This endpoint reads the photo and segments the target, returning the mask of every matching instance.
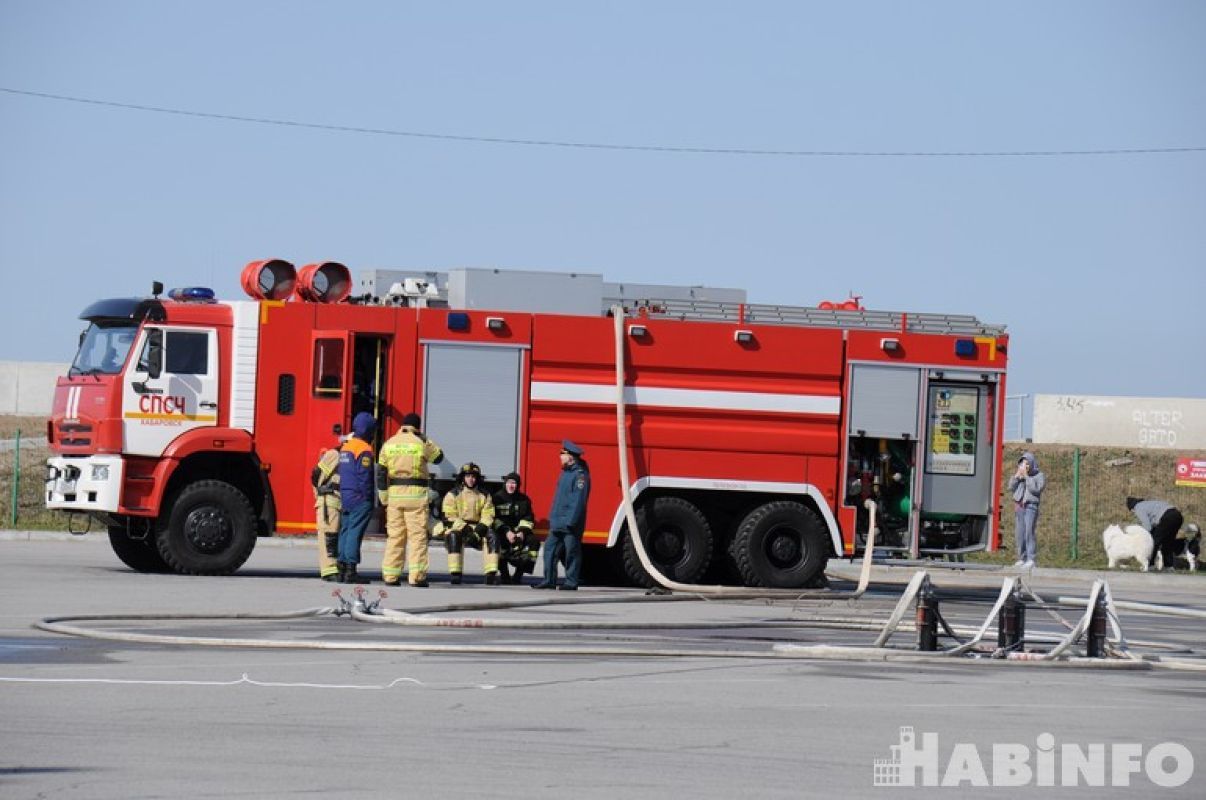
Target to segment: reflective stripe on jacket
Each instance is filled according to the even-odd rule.
[[[315,498],[315,508],[333,508],[337,510],[341,508],[341,500],[339,490],[340,482],[338,472],[340,453],[339,449],[332,448],[324,451],[314,469],[314,474],[313,478]]]
[[[476,489],[465,486],[457,486],[445,495],[441,509],[448,522],[448,526],[454,528],[461,527],[456,523],[481,523],[487,526],[492,525],[495,519],[495,509],[490,496]]]
[[[385,468],[390,479],[425,479],[429,478],[428,465],[432,463],[439,463],[443,457],[442,451],[435,443],[428,440],[412,427],[404,426],[383,445],[378,462]],[[423,485],[405,486],[390,485],[388,489],[389,501],[421,500],[427,497],[427,487]]]
[[[505,525],[512,530],[523,528],[530,530],[534,527],[534,513],[530,498],[525,493],[518,491],[509,495],[504,488],[494,494],[492,500],[495,511],[495,528]]]
[[[340,450],[338,471],[341,500],[344,508],[351,508],[366,502],[371,502],[374,489],[374,463],[372,447],[369,443],[357,437],[351,437]]]

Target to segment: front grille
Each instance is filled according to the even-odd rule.
[[[92,441],[91,435],[93,428],[92,424],[81,423],[60,423],[56,440],[61,446],[78,447],[90,445]]]

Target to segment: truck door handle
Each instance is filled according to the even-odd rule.
[[[217,409],[217,403],[210,401],[201,401],[199,404],[200,407],[204,408]]]

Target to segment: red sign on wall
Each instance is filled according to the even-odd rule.
[[[1190,486],[1206,488],[1206,459],[1178,458],[1176,468],[1176,486]]]

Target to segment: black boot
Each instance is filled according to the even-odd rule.
[[[345,565],[346,569],[344,575],[343,583],[361,585],[368,584],[372,582],[367,577],[359,575],[357,571],[357,565],[349,563]]]
[[[450,573],[450,583],[454,585],[458,585],[462,583],[462,573]]]
[[[486,585],[499,585],[499,573],[493,572],[489,573],[485,576],[485,581]]]

